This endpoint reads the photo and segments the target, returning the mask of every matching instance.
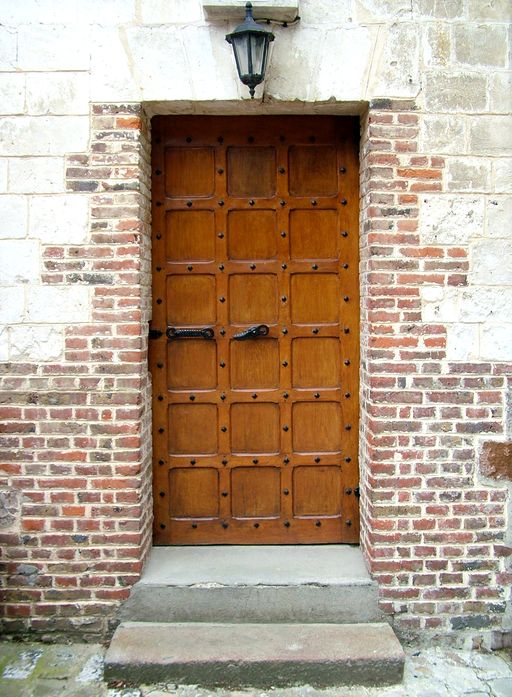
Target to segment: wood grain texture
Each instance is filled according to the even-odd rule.
[[[358,374],[359,370],[358,225],[358,119],[344,117],[193,117],[154,117],[153,122],[153,327],[165,333],[150,345],[150,365],[153,377],[154,533],[156,544],[263,544],[357,542],[359,538],[358,486]],[[166,340],[165,328],[213,328],[213,341],[196,337]],[[270,328],[266,337],[237,341],[233,335],[261,322]]]

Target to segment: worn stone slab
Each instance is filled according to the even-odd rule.
[[[299,5],[298,0],[252,0],[253,8],[253,15],[255,19],[268,18],[278,21],[287,22],[293,21],[299,14]],[[237,0],[202,0],[204,14],[206,19],[211,20],[240,20],[242,23],[245,12],[245,1]]]
[[[117,628],[107,653],[105,663],[105,678],[139,683],[171,681],[182,684],[195,684],[232,687],[248,685],[255,687],[307,684],[316,686],[329,685],[386,685],[398,683],[402,678],[405,655],[390,626],[384,623],[356,625],[310,624],[219,624],[197,623],[170,624],[158,623],[123,623]]]

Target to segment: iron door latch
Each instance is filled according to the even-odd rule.
[[[269,333],[269,328],[267,325],[261,324],[249,328],[233,336],[233,339],[239,341],[246,340],[252,338],[256,338],[260,336],[267,336]]]

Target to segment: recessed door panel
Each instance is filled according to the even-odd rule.
[[[233,340],[230,345],[231,351],[231,386],[233,390],[248,389],[254,390],[278,388],[280,379],[279,366],[279,349],[278,340],[273,338],[258,338],[260,339],[241,341]]]
[[[195,325],[216,324],[216,299],[215,294],[216,284],[214,275],[170,275],[167,279],[167,325],[178,325],[182,326]]]
[[[317,517],[330,516],[340,516],[342,508],[341,504],[342,500],[341,492],[342,474],[340,466],[329,466],[309,465],[295,467],[293,475],[294,510],[295,516],[313,516]]]
[[[276,467],[238,467],[231,470],[232,514],[235,518],[261,518],[278,517],[280,513],[280,502],[281,498],[280,485],[280,469]]]
[[[231,448],[234,453],[263,454],[271,454],[279,452],[279,405],[271,403],[236,403],[231,406]]]
[[[318,452],[337,452],[341,450],[342,440],[341,408],[338,402],[298,402],[293,405],[292,411],[293,427],[293,448],[295,452],[313,453]]]
[[[217,407],[213,404],[178,404],[169,405],[168,423],[169,443],[169,454],[208,454],[215,453],[217,448]]]
[[[275,148],[256,146],[246,147],[234,146],[227,149],[228,192],[231,197],[261,197],[266,198],[274,196],[276,192],[276,155]]]
[[[259,260],[274,259],[277,254],[276,221],[276,212],[272,210],[231,210],[228,214],[228,250],[229,258],[233,260]]]
[[[210,147],[170,147],[165,150],[165,194],[169,197],[206,197],[211,196],[214,190],[214,150]]]
[[[292,342],[292,383],[295,388],[337,388],[340,384],[340,354],[340,342],[338,338],[332,337],[327,338],[321,337],[313,338],[294,338]]]
[[[149,349],[153,396],[154,534],[155,544],[272,544],[355,543],[359,540],[358,487],[358,162],[358,118],[326,116],[261,116],[223,117],[153,117],[153,190],[151,267],[154,271]]]
[[[212,341],[207,341],[200,339],[188,339],[183,341],[177,340],[169,341],[167,348],[167,385],[170,390],[197,390],[214,389],[217,385],[216,343]]]
[[[277,276],[272,274],[233,274],[229,280],[229,299],[230,321],[235,324],[272,323],[277,322]]]
[[[340,299],[339,294],[339,279],[336,274],[316,273],[307,274],[294,274],[291,279],[291,302],[292,320],[298,324],[308,324],[337,323],[339,318]]]
[[[168,212],[166,216],[166,259],[171,262],[198,261],[213,261],[215,257],[215,224],[213,211],[181,211],[177,210]]]

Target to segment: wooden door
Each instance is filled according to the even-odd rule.
[[[155,117],[153,123],[153,334],[163,333],[151,341],[150,360],[153,381],[155,544],[261,544],[359,542],[358,491],[358,194],[357,119],[346,117],[192,117]]]

